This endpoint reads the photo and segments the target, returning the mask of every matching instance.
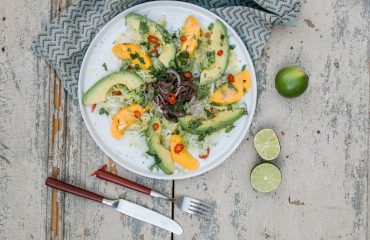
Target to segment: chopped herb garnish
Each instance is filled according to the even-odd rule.
[[[203,142],[205,140],[206,134],[202,134],[200,135],[199,135],[197,140],[201,142]]]
[[[159,167],[159,163],[160,165],[161,161],[157,155],[150,155],[154,157],[155,161],[149,168],[152,172],[154,168],[158,169]]]
[[[145,64],[145,62],[143,58],[141,57],[137,58],[139,59],[140,63]]]
[[[208,86],[204,85],[200,85],[199,87],[198,85],[197,91],[197,95],[199,100],[203,99],[208,96],[209,92],[209,90]]]
[[[229,45],[229,50],[231,50],[235,49],[236,46],[234,45]]]
[[[247,65],[245,63],[242,67],[242,71],[244,71],[246,69]]]
[[[108,116],[109,114],[109,112],[104,108],[100,108],[99,110],[99,114],[102,115],[104,114]]]
[[[221,33],[220,38],[222,41],[225,39],[225,35],[223,34],[222,35]]]
[[[140,58],[139,57],[139,55],[136,51],[134,54],[130,53],[131,60],[132,59]]]
[[[198,48],[199,47],[202,45],[202,40],[201,39],[197,39]]]
[[[130,65],[130,61],[128,60],[123,60],[120,68],[120,71],[124,71],[127,70],[128,66]]]
[[[235,126],[233,125],[228,126],[225,130],[226,133],[228,133],[232,131],[233,128],[234,130]]]
[[[209,38],[207,41],[208,46],[209,45],[211,44],[211,40]]]
[[[190,129],[194,129],[200,126],[201,124],[202,126],[202,121],[201,123],[200,119],[194,119],[190,121],[188,126]]]
[[[230,83],[232,82],[227,81],[228,88],[232,89],[236,91],[237,91],[237,90],[234,85],[235,84]]]
[[[207,108],[204,108],[204,110],[206,114],[207,118],[211,118],[212,116],[211,110],[210,112]]]
[[[131,52],[131,48],[129,48],[128,47],[127,52]]]
[[[243,88],[243,92],[246,93],[247,91],[247,90],[244,86]]]
[[[149,32],[149,28],[146,22],[147,21],[140,21],[139,28],[139,33],[142,35],[144,35],[148,33]]]
[[[226,106],[227,110],[232,110],[233,108],[234,107],[230,104],[227,104]]]
[[[102,66],[106,72],[108,69],[106,63],[103,63]]]
[[[211,63],[211,64],[215,62],[215,51],[207,51],[206,55],[209,63]]]
[[[214,24],[212,23],[208,26],[208,30],[212,31],[212,30],[214,26]]]

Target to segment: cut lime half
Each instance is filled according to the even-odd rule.
[[[278,138],[275,132],[271,129],[262,129],[255,135],[254,140],[254,145],[257,152],[260,156],[263,159],[269,161],[274,159],[278,157],[280,153],[280,146]]]
[[[280,184],[282,179],[282,175],[278,167],[271,163],[267,162],[263,162],[255,166],[252,170],[250,176],[250,180],[252,185],[254,189],[260,192],[270,192],[275,190]]]

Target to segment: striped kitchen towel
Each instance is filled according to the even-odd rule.
[[[76,99],[77,95],[78,78],[81,64],[85,53],[90,43],[99,30],[111,19],[124,10],[138,4],[146,2],[148,0],[81,0],[67,9],[45,26],[42,32],[33,40],[32,47],[32,51],[39,57],[43,58],[55,69],[62,80],[64,88]],[[229,25],[233,27],[242,39],[254,61],[260,57],[271,33],[272,24],[276,23],[294,26],[299,12],[300,0],[188,0],[187,2],[199,5],[215,13],[226,21]]]

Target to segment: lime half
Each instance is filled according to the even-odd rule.
[[[278,138],[275,132],[271,129],[262,129],[255,135],[254,140],[254,145],[257,152],[260,156],[263,159],[269,161],[274,159],[278,157],[280,153],[280,146]]]
[[[280,184],[282,179],[282,175],[278,167],[271,163],[267,162],[264,162],[257,165],[253,168],[251,172],[250,179],[252,185],[254,189],[260,192],[270,192],[275,190]]]

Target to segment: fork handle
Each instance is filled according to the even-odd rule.
[[[45,184],[50,187],[60,190],[88,199],[99,202],[103,202],[103,196],[101,196],[97,194],[70,184],[66,183],[56,179],[50,177],[46,179]]]
[[[104,170],[99,169],[97,172],[96,177],[97,177],[104,180],[129,188],[136,191],[141,192],[148,195],[152,195],[151,193],[155,191],[151,191],[153,190],[147,187],[119,176],[111,173]]]

